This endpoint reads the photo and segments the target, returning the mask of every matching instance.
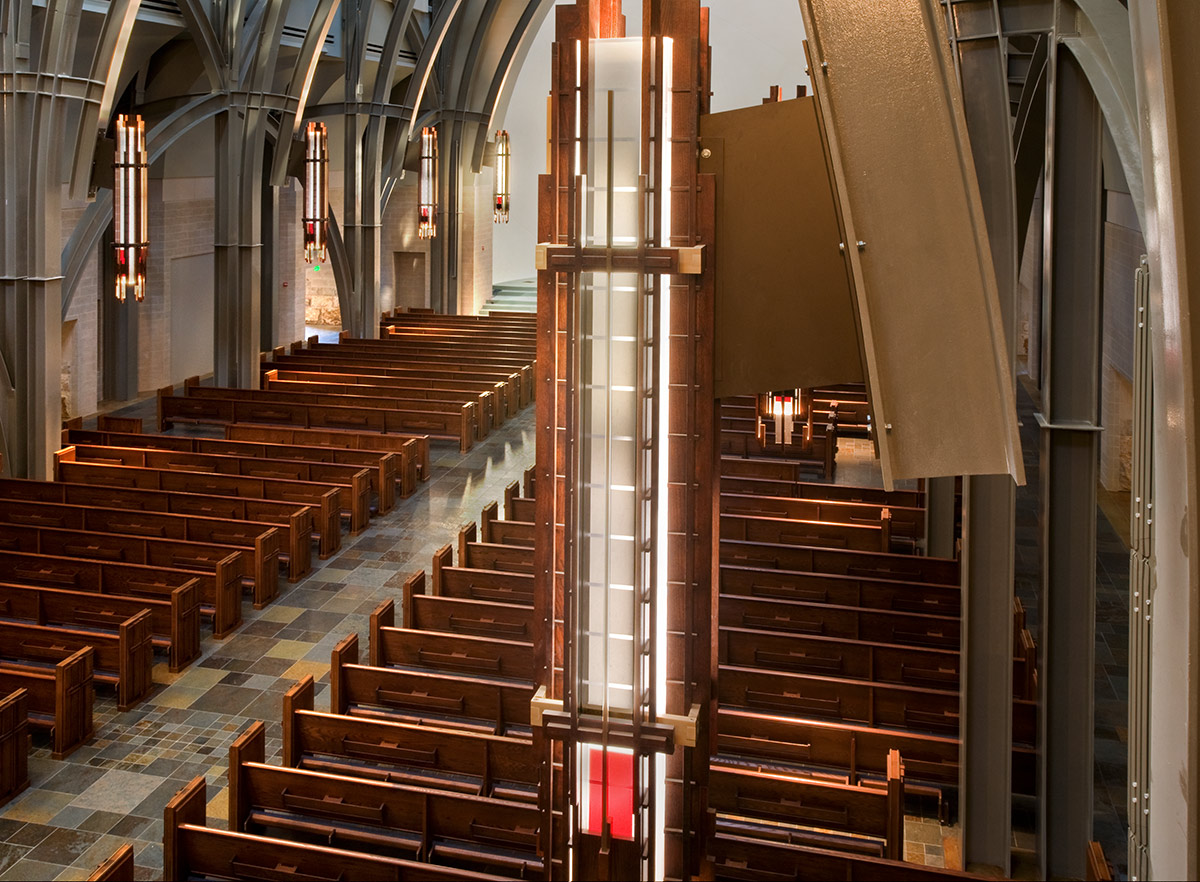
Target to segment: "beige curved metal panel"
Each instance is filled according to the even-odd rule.
[[[935,0],[801,0],[814,84],[821,107],[843,219],[885,481],[945,475],[1007,474],[1024,483],[1012,384],[990,247],[941,7]]]

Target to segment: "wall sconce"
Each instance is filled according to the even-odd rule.
[[[511,150],[510,138],[506,130],[502,130],[496,133],[495,196],[494,211],[494,223],[508,223],[509,218],[510,198]]]
[[[304,253],[306,262],[323,261],[327,259],[328,173],[328,145],[326,124],[310,121],[305,128],[305,193],[303,221]]]
[[[116,147],[114,161],[113,215],[114,221],[114,249],[116,261],[115,293],[118,301],[124,302],[129,288],[133,289],[135,300],[141,302],[145,297],[148,256],[148,159],[146,150],[144,121],[140,116],[119,114],[116,123]]]
[[[419,183],[419,223],[418,234],[421,239],[428,239],[437,235],[438,156],[437,130],[433,127],[423,127],[421,134],[420,170]]]

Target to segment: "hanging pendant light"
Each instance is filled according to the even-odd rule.
[[[509,135],[506,130],[500,130],[496,135],[495,195],[494,212],[494,223],[508,223],[509,217],[510,199],[511,147]]]
[[[419,185],[419,223],[418,234],[421,239],[429,239],[437,234],[438,145],[436,127],[423,127],[421,135],[420,170]]]
[[[141,302],[145,296],[148,255],[148,161],[145,143],[144,120],[138,115],[128,116],[122,113],[116,120],[116,148],[114,162],[113,214],[114,220],[114,248],[116,263],[115,293],[118,301],[124,302],[129,288],[133,289],[135,300]]]
[[[326,126],[322,123],[308,122],[305,132],[305,194],[303,224],[304,234],[304,251],[306,263],[327,260],[328,174],[328,143]]]

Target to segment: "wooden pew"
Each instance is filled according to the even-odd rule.
[[[886,773],[886,759],[889,749],[898,749],[904,758],[907,780],[954,788],[958,787],[960,742],[957,737],[858,725],[825,719],[804,719],[723,706],[718,712],[717,750],[719,754],[803,767],[844,770],[853,784],[864,774],[878,776]],[[1036,793],[1036,752],[1031,746],[1015,745],[1013,751],[1013,791],[1030,796]]]
[[[835,574],[804,572],[722,564],[720,568],[721,595],[781,599],[906,612],[958,617],[961,611],[961,591],[958,585],[940,585]]]
[[[259,529],[264,532],[273,527],[279,531],[283,549],[278,556],[288,563],[289,581],[297,581],[311,570],[311,536],[313,532],[313,508],[289,502],[133,488],[118,488],[96,485],[0,478],[0,498],[122,511],[127,517],[120,522],[132,524],[134,534],[142,532],[138,525],[145,516],[147,527],[166,536],[203,541],[208,538],[230,544],[241,544],[234,539],[243,531]],[[186,522],[184,535],[178,535],[168,521],[148,517],[156,514],[199,519]],[[87,528],[105,532],[123,532],[114,521],[110,530],[88,523]]]
[[[533,551],[531,547],[477,542],[477,525],[473,522],[460,527],[458,541],[460,565],[469,568],[495,570],[505,572],[533,573]]]
[[[515,521],[520,521],[532,523],[536,521],[535,499],[521,496],[521,489],[518,481],[512,481],[504,490],[504,512],[506,520]]]
[[[503,520],[498,517],[498,502],[493,501],[482,509],[480,521],[480,534],[483,541],[488,543],[514,545],[533,548],[536,536],[535,524],[531,521]]]
[[[881,839],[883,857],[900,861],[904,852],[904,774],[899,752],[893,749],[888,752],[886,784],[884,788],[841,783],[776,771],[753,770],[714,762],[710,767],[708,781],[709,808],[719,814],[747,817],[787,825],[792,837],[807,837],[811,845],[836,845],[847,850],[867,845],[860,840],[831,836],[827,833],[802,833],[798,828],[817,828]]]
[[[269,443],[290,444],[395,453],[401,457],[400,474],[401,496],[406,497],[415,492],[417,481],[429,480],[429,439],[427,435],[387,435],[379,433],[363,433],[330,429],[303,429],[288,427],[262,426],[244,423],[225,425],[225,437],[229,439]]]
[[[49,587],[107,595],[156,598],[169,601],[174,591],[184,585],[194,585],[204,604],[204,586],[216,584],[210,579],[206,584],[203,573],[160,567],[0,551],[0,572],[8,573],[7,579],[18,584]],[[238,584],[234,589],[215,595],[212,611],[215,634],[222,637],[241,623],[241,590]]]
[[[823,718],[876,727],[889,727],[935,734],[957,735],[959,722],[959,698],[956,690],[946,690],[783,671],[764,671],[750,668],[722,665],[718,680],[719,699],[722,705],[764,713],[782,714],[800,718]],[[1013,706],[1013,737],[1016,744],[1033,745],[1036,737],[1036,702],[1015,699]]]
[[[492,389],[477,391],[462,389],[429,388],[404,385],[396,378],[379,378],[382,382],[370,384],[361,381],[366,378],[357,377],[358,381],[341,382],[329,374],[299,374],[292,372],[283,377],[278,369],[271,369],[261,374],[261,389],[267,391],[296,392],[325,396],[347,397],[356,402],[361,398],[390,400],[400,407],[424,408],[428,405],[458,404],[471,403],[477,406],[479,423],[476,429],[476,440],[480,440],[488,434],[491,428],[499,427],[504,421],[507,408],[506,403],[497,401]]]
[[[478,636],[473,633],[428,631],[394,627],[395,609],[393,599],[384,600],[370,615],[370,665],[380,667],[420,667],[532,682],[534,669],[532,643],[490,636]]]
[[[287,841],[264,836],[210,829],[206,825],[206,779],[199,775],[169,801],[164,811],[163,858],[165,879],[216,878],[238,880],[323,880],[352,879],[358,882],[408,882],[418,880],[434,882],[503,878],[465,870],[409,861],[362,852]]]
[[[324,463],[307,463],[155,449],[72,445],[54,453],[56,466],[85,463],[159,470],[182,474],[247,477],[288,481],[335,488],[341,513],[348,516],[352,533],[357,534],[366,528],[370,515],[370,475],[368,469]]]
[[[757,829],[754,836],[740,835],[749,832],[730,825],[723,825],[717,822],[714,834],[707,839],[710,866],[717,882],[751,882],[824,882],[835,879],[848,882],[936,882],[967,879],[982,880],[986,877],[912,863],[809,847],[789,842],[786,832],[782,831],[768,841]]]
[[[184,396],[175,396],[173,386],[158,390],[159,431],[165,431],[177,421],[222,424],[236,422],[297,426],[303,428],[329,428],[402,434],[421,434],[458,441],[462,452],[467,452],[480,434],[477,403],[420,402],[420,406],[399,406],[395,399],[313,394],[298,392],[247,390],[195,386],[187,389]]]
[[[153,662],[149,611],[142,610],[119,625],[116,634],[101,631],[72,629],[10,621],[0,621],[0,657],[6,660],[0,664],[9,669],[49,669],[88,646],[93,649],[93,676],[95,681],[115,685],[120,711],[129,710],[153,689],[151,674]]]
[[[829,522],[816,520],[803,520],[766,515],[720,514],[720,538],[727,540],[761,543],[828,547],[888,553],[892,552],[890,514],[873,525]]]
[[[721,429],[719,445],[722,458],[767,458],[776,456],[790,463],[798,475],[810,476],[815,475],[830,479],[834,476],[836,470],[837,430],[836,425],[830,424],[826,429],[823,443],[813,445],[811,454],[807,455],[804,447],[797,442],[790,445],[775,445],[758,433],[733,429]]]
[[[515,605],[533,605],[533,573],[514,573],[475,568],[451,566],[453,554],[452,546],[447,545],[435,552],[432,575],[433,595]]]
[[[268,388],[274,382],[293,382],[329,384],[353,387],[361,386],[375,391],[354,394],[387,395],[386,389],[411,390],[428,390],[432,392],[454,393],[461,396],[460,400],[474,400],[465,396],[486,396],[493,427],[499,427],[507,419],[515,415],[515,411],[510,411],[510,402],[506,381],[455,379],[448,380],[419,376],[392,376],[362,372],[340,372],[333,370],[305,370],[302,365],[296,368],[267,366],[270,368],[262,374],[262,388]]]
[[[265,724],[256,721],[230,747],[229,788],[230,830],[253,832],[260,829],[279,830],[291,836],[371,850],[393,850],[408,854],[415,860],[435,864],[445,863],[511,874],[519,878],[542,877],[544,866],[536,851],[541,818],[536,805],[452,791],[265,764]]]
[[[720,667],[718,686],[721,705],[763,712],[772,712],[805,718],[817,717],[873,726],[887,726],[910,730],[954,735],[958,732],[959,698],[957,691],[855,680],[838,677],[778,671],[768,671],[724,665]]]
[[[815,674],[825,674],[868,681],[885,682],[948,689],[959,689],[959,655],[956,649],[901,646],[835,636],[816,636],[780,633],[758,629],[721,627],[718,634],[719,660],[721,664],[772,671],[792,671]]]
[[[890,515],[892,536],[915,540],[924,539],[925,513],[923,508],[894,506],[839,500],[768,496],[722,492],[720,499],[721,514],[735,514],[852,523],[878,524],[885,509]]]
[[[823,500],[836,500],[923,509],[925,504],[925,492],[918,490],[901,490],[887,491],[880,489],[806,481],[793,464],[784,459],[721,457],[722,493],[755,493],[755,490],[740,490],[734,486],[739,479],[770,482],[773,488],[786,488],[787,492],[772,492],[766,495]]]
[[[310,674],[290,689],[283,697],[283,766],[445,789],[526,802],[536,801],[539,763],[529,740],[385,720],[317,712],[314,708],[314,681]]]
[[[333,352],[314,353],[302,348],[302,344],[293,344],[291,354],[274,356],[272,361],[262,363],[259,368],[263,371],[275,369],[292,370],[308,373],[387,377],[401,380],[453,385],[464,384],[479,391],[495,390],[497,386],[502,386],[505,414],[513,416],[529,403],[528,395],[522,397],[521,374],[510,370],[479,365],[475,366],[431,365],[420,361],[361,354],[345,355]]]
[[[344,341],[334,344],[326,344],[309,341],[304,351],[305,357],[331,358],[342,363],[353,363],[365,366],[377,364],[401,367],[415,367],[427,372],[439,372],[443,374],[465,374],[492,379],[509,379],[512,383],[514,376],[519,393],[519,409],[534,401],[533,363],[518,359],[463,360],[462,355],[430,352],[414,349],[406,350],[383,341],[383,347],[362,344],[367,341]],[[381,341],[370,341],[377,344]]]
[[[430,595],[425,594],[425,574],[423,570],[410,577],[402,586],[402,621],[407,629],[435,631],[491,637],[507,640],[530,641],[533,627],[533,608],[531,604],[498,603],[492,600]]]
[[[371,491],[377,496],[379,514],[387,513],[395,504],[395,485],[400,479],[400,458],[390,453],[340,449],[335,447],[310,446],[156,434],[133,434],[68,430],[63,432],[63,445],[161,449],[183,452],[229,456],[257,460],[282,460],[291,463],[319,463],[369,469]],[[305,469],[289,470],[289,474],[304,473]]]
[[[278,513],[278,507],[259,508],[250,505],[249,499],[288,504],[292,512],[299,506],[307,506],[310,510],[306,523],[317,540],[319,556],[325,560],[341,548],[339,490],[322,483],[280,480],[247,476],[173,471],[94,463],[60,462],[58,466],[58,482],[131,489],[169,491],[175,494],[194,494],[205,497],[241,497],[254,520],[261,520],[266,513]],[[172,500],[172,510],[209,515],[218,510],[219,503],[209,500],[195,500],[195,507],[186,507],[187,500]]]
[[[764,568],[808,572],[831,573],[914,582],[925,582],[943,585],[954,585],[959,583],[958,561],[949,559],[769,543],[762,543],[721,539],[720,544],[721,563]]]
[[[239,619],[243,580],[251,572],[249,554],[239,548],[117,534],[102,533],[0,523],[0,549],[35,555],[129,563],[191,573],[197,578],[202,608],[216,616],[218,607],[222,609],[221,622]],[[235,608],[239,611],[235,617],[230,610]]]
[[[30,726],[49,731],[52,738],[52,758],[61,760],[92,737],[94,693],[93,680],[93,650],[89,645],[61,660],[51,668],[31,669],[0,664],[0,692],[7,694],[23,688],[27,693],[28,721]]]
[[[19,688],[0,698],[0,805],[5,804],[29,786],[28,757],[30,747],[28,690]]]
[[[138,536],[237,548],[251,555],[251,571],[253,575],[255,607],[259,609],[276,596],[279,567],[285,552],[284,535],[286,528],[277,528],[268,524],[233,521],[223,519],[75,505],[7,500],[0,497],[0,523],[49,527],[99,533]]]
[[[123,844],[115,852],[101,863],[88,877],[88,882],[134,882],[135,876],[134,851],[132,846],[128,844]]]
[[[358,636],[350,635],[333,648],[330,678],[330,712],[426,722],[436,726],[462,728],[502,735],[528,732],[530,721],[530,703],[534,690],[532,684],[462,674],[450,675],[427,671],[377,667],[358,664]]]
[[[199,585],[192,581],[172,590],[167,599],[89,593],[82,591],[0,582],[0,617],[26,621],[36,624],[82,629],[98,629],[116,634],[120,624],[144,609],[149,612],[152,644],[167,650],[170,671],[180,671],[200,654],[200,614],[201,602]]]
[[[719,619],[722,626],[804,635],[867,641],[873,643],[957,650],[959,646],[961,623],[957,617],[902,612],[771,598],[754,598],[723,595],[720,599]]]

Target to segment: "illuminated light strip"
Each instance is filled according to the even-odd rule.
[[[421,146],[418,194],[419,204],[419,217],[418,236],[422,239],[430,239],[437,235],[438,193],[438,136],[436,127],[423,127],[421,134]]]
[[[305,193],[303,225],[305,261],[311,263],[315,260],[323,261],[327,259],[328,191],[328,142],[326,126],[318,122],[309,122],[305,130]]]
[[[115,294],[118,301],[124,302],[129,288],[133,288],[135,300],[140,302],[145,299],[148,258],[148,158],[146,150],[144,121],[141,117],[119,114],[116,123],[116,147],[114,161],[113,209],[114,213],[114,250],[116,262]]]
[[[508,223],[509,219],[511,192],[511,144],[509,135],[506,129],[496,132],[496,157],[495,176],[494,223]]]
[[[658,520],[655,538],[657,609],[654,661],[656,715],[666,714],[668,656],[669,644],[667,638],[669,535],[668,509],[670,432],[670,380],[671,276],[660,276],[658,353],[660,374],[657,430],[659,439],[657,468]],[[661,230],[660,245],[672,246],[672,187],[673,39],[663,37],[662,42],[662,116],[660,144],[662,159],[661,175],[655,187],[660,206]],[[654,803],[660,809],[654,813],[654,879],[665,878],[666,764],[664,757],[655,760]]]

